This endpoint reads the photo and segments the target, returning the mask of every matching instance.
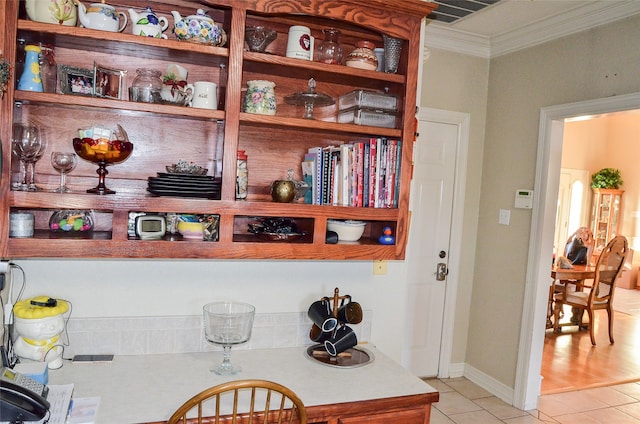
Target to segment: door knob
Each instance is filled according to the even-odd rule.
[[[446,264],[444,263],[438,263],[437,265],[436,278],[437,281],[444,281],[448,273],[448,269]]]

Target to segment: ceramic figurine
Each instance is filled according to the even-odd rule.
[[[59,339],[65,327],[64,315],[69,309],[69,305],[66,301],[54,299],[44,296],[40,296],[17,302],[13,308],[15,329],[18,336],[14,345],[14,351],[19,357],[36,361],[47,362],[49,369],[57,369],[62,367],[62,343]]]

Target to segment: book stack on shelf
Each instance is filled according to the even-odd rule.
[[[302,172],[304,180],[311,186],[310,196],[305,199],[305,203],[320,205],[384,208],[397,208],[400,179],[400,169],[402,154],[402,145],[401,140],[382,138],[372,138],[367,141],[355,141],[336,146],[314,147],[309,149],[302,163]]]

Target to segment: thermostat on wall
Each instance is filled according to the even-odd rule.
[[[514,208],[532,209],[533,203],[533,190],[517,189],[515,196],[515,201]]]

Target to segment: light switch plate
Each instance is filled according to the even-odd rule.
[[[502,225],[509,225],[510,223],[510,215],[511,211],[510,210],[500,209],[499,214],[499,218],[498,223]]]

